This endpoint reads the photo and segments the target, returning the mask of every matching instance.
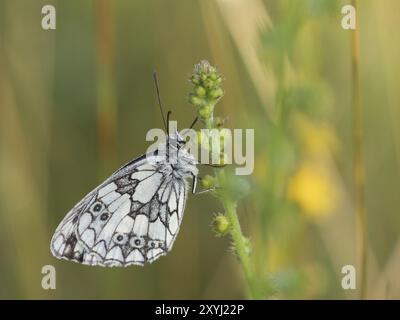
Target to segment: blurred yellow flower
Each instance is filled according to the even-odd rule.
[[[333,211],[337,202],[337,192],[336,187],[330,178],[328,172],[320,164],[309,162],[300,167],[299,169],[289,181],[287,192],[288,198],[292,201],[298,204],[302,211],[309,216],[315,216],[324,215]]]

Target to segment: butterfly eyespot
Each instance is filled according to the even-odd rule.
[[[144,246],[144,242],[145,242],[143,238],[137,237],[135,236],[130,239],[130,245],[136,248],[140,248]]]
[[[103,204],[96,202],[98,203],[94,203],[92,206],[92,211],[95,213],[97,213],[101,211],[103,206],[101,205]]]
[[[104,221],[108,219],[109,216],[108,213],[104,213],[100,216],[100,220]]]
[[[150,241],[148,245],[149,247],[155,249],[153,248],[157,248],[159,247],[159,243],[156,241]]]
[[[121,245],[126,243],[128,240],[128,236],[126,234],[118,233],[114,235],[113,240],[116,243]]]

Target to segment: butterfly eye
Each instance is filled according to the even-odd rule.
[[[128,236],[125,234],[120,233],[116,233],[113,237],[113,241],[118,244],[121,245],[125,244],[128,240]]]
[[[143,247],[145,242],[143,238],[137,237],[135,236],[131,238],[129,243],[132,247],[139,248]]]

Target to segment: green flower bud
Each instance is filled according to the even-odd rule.
[[[195,75],[193,75],[190,80],[194,85],[198,85],[200,82],[199,78]]]
[[[217,88],[217,89],[210,91],[209,96],[210,98],[214,99],[218,99],[222,97],[223,95],[224,94],[222,89],[221,88]]]
[[[205,175],[201,180],[201,184],[202,188],[206,189],[210,189],[214,187],[215,187],[216,181],[215,177],[214,177],[210,175]]]
[[[200,86],[196,86],[194,90],[197,96],[202,98],[206,96],[206,89],[204,87]]]
[[[218,74],[214,72],[214,73],[211,74],[210,77],[211,80],[215,81],[219,78]]]
[[[231,225],[228,219],[225,215],[221,213],[217,213],[214,217],[213,222],[213,226],[215,233],[216,231],[217,236],[223,236],[227,234],[230,230]]]
[[[204,103],[204,100],[193,94],[192,93],[189,97],[189,102],[193,105],[197,107],[201,107]]]
[[[210,79],[206,79],[203,82],[203,86],[204,84],[205,88],[210,89],[212,89],[214,85],[213,81]]]

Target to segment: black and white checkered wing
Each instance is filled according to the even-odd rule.
[[[120,169],[107,180],[78,203],[66,216],[58,227],[51,241],[51,251],[55,257],[74,261],[89,265],[114,266],[143,265],[153,261],[170,251],[181,224],[187,195],[187,185],[186,180],[164,170],[160,170],[161,166],[157,162],[141,157]]]

